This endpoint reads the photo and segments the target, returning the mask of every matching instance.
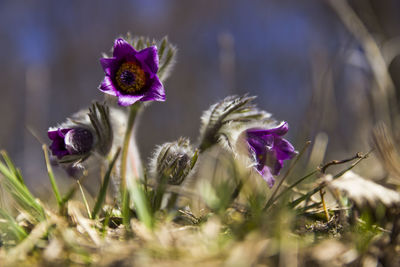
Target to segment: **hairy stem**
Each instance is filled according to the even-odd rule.
[[[128,227],[130,218],[129,215],[129,195],[127,190],[126,173],[127,166],[127,162],[129,147],[130,142],[133,130],[134,122],[140,106],[136,104],[129,107],[129,115],[122,148],[121,165],[120,171],[121,179],[122,204],[122,209],[123,221],[124,225]]]

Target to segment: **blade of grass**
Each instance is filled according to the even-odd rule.
[[[8,212],[2,209],[0,209],[0,217],[4,218],[7,222],[7,228],[11,230],[12,233],[16,238],[19,241],[23,240],[27,235],[26,231],[19,225],[13,217],[14,216],[9,215]]]
[[[317,170],[315,170],[302,177],[294,183],[286,188],[277,196],[275,198],[273,201],[274,202],[281,197],[286,193],[305,180],[310,177],[314,175],[319,172],[318,168]]]
[[[15,177],[21,182],[21,184],[25,185],[25,183],[22,176],[20,172],[14,165],[6,152],[6,151],[3,150],[0,152],[9,170],[13,173],[14,173]]]
[[[72,198],[76,191],[78,186],[76,185],[74,185],[64,196],[62,199],[61,204],[64,207],[67,202]]]
[[[60,195],[58,187],[55,180],[53,171],[50,163],[47,146],[44,143],[42,147],[42,148],[44,152],[46,164],[46,166],[48,174],[55,197],[57,201],[58,207],[61,208],[62,206],[62,202],[61,195]]]
[[[0,162],[0,172],[4,177],[4,183],[2,183],[5,188],[13,197],[13,198],[21,208],[31,215],[33,219],[40,221],[45,219],[45,216],[43,208],[36,200],[34,196],[30,193],[29,189],[23,184],[20,181],[16,175],[12,171],[7,168],[7,166]]]
[[[144,187],[139,184],[136,178],[133,181],[133,185],[129,188],[130,194],[135,205],[136,211],[140,220],[141,221],[150,229],[152,229],[154,225],[153,217],[152,215],[149,198],[148,197],[145,193]]]
[[[93,217],[91,215],[91,214],[89,206],[83,190],[83,189],[79,180],[77,180],[77,184],[80,190],[84,204],[89,218]]]
[[[94,219],[96,218],[97,214],[101,208],[102,205],[105,199],[107,190],[109,183],[112,171],[116,161],[120,153],[121,149],[122,148],[118,148],[112,160],[104,177],[103,182],[98,195],[95,205],[91,214],[91,218]]]

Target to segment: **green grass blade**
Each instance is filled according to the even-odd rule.
[[[130,196],[134,202],[136,211],[140,220],[141,221],[145,224],[147,228],[152,229],[154,225],[154,222],[151,210],[149,198],[147,196],[143,187],[138,183],[137,179],[133,179],[133,185],[129,187],[129,190]]]
[[[45,216],[43,208],[36,200],[34,196],[30,193],[29,189],[24,185],[18,177],[18,175],[8,168],[4,163],[0,162],[0,173],[5,177],[2,184],[8,193],[12,195],[13,198],[19,206],[29,214],[34,220],[41,221],[45,219]]]
[[[19,241],[23,240],[27,235],[26,231],[22,228],[12,216],[6,211],[0,208],[0,218],[3,218],[7,223],[7,229],[10,230],[12,235]]]
[[[8,168],[17,178],[21,183],[25,185],[25,183],[22,176],[20,172],[14,165],[6,152],[6,151],[3,150],[0,152]]]
[[[95,205],[92,212],[92,219],[95,219],[97,215],[100,210],[103,203],[105,199],[107,190],[109,183],[112,171],[116,161],[120,153],[121,149],[122,148],[118,148],[112,160],[104,177],[103,182],[98,195]]]
[[[47,146],[44,144],[42,147],[42,148],[44,152],[47,170],[48,174],[51,184],[53,191],[57,201],[58,206],[59,206],[60,209],[62,205],[62,199],[57,185],[54,177],[54,173],[53,173],[49,158]]]

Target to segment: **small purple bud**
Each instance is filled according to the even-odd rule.
[[[94,140],[93,135],[88,129],[82,128],[59,128],[55,130],[48,131],[48,137],[52,140],[52,144],[50,146],[53,155],[58,157],[60,159],[68,155],[82,155],[86,154],[90,152],[92,148]]]

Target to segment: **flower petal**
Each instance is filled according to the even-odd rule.
[[[276,152],[276,156],[278,160],[285,160],[293,158],[297,153],[296,152],[292,144],[286,140],[281,138],[276,138],[275,140],[274,149]]]
[[[119,60],[131,55],[135,55],[137,52],[130,44],[123,39],[121,38],[120,38],[115,41],[113,52],[113,57],[114,57]]]
[[[258,171],[262,177],[267,183],[270,189],[271,188],[272,188],[275,183],[275,180],[273,176],[270,171],[270,169],[266,166],[260,171]]]
[[[159,64],[159,60],[156,46],[152,46],[144,49],[138,52],[135,56],[139,62],[143,64],[143,62],[145,66],[142,66],[149,72],[151,79],[157,73]]]
[[[103,69],[106,74],[107,75],[112,77],[118,70],[120,63],[116,58],[101,58],[100,61],[101,66],[102,64]]]
[[[49,139],[54,140],[58,137],[59,137],[58,134],[58,129],[56,130],[48,131],[48,135]]]
[[[120,94],[119,96],[118,94],[118,104],[122,106],[129,106],[140,100],[142,100],[143,96],[144,95],[124,95]]]
[[[102,82],[99,87],[99,91],[100,90],[105,93],[115,96],[117,96],[117,90],[112,80],[109,76],[105,76],[104,80]]]
[[[266,131],[268,134],[272,134],[276,135],[281,136],[285,135],[288,131],[289,129],[288,123],[283,121],[281,124],[276,127],[271,129],[267,129]]]
[[[150,82],[152,82],[144,96],[141,100],[142,101],[165,101],[166,97],[165,96],[165,90],[162,84],[157,76],[154,76],[153,80]]]
[[[279,175],[280,171],[283,167],[283,161],[281,160],[276,159],[272,167],[273,168],[272,170],[272,174],[275,175]]]

